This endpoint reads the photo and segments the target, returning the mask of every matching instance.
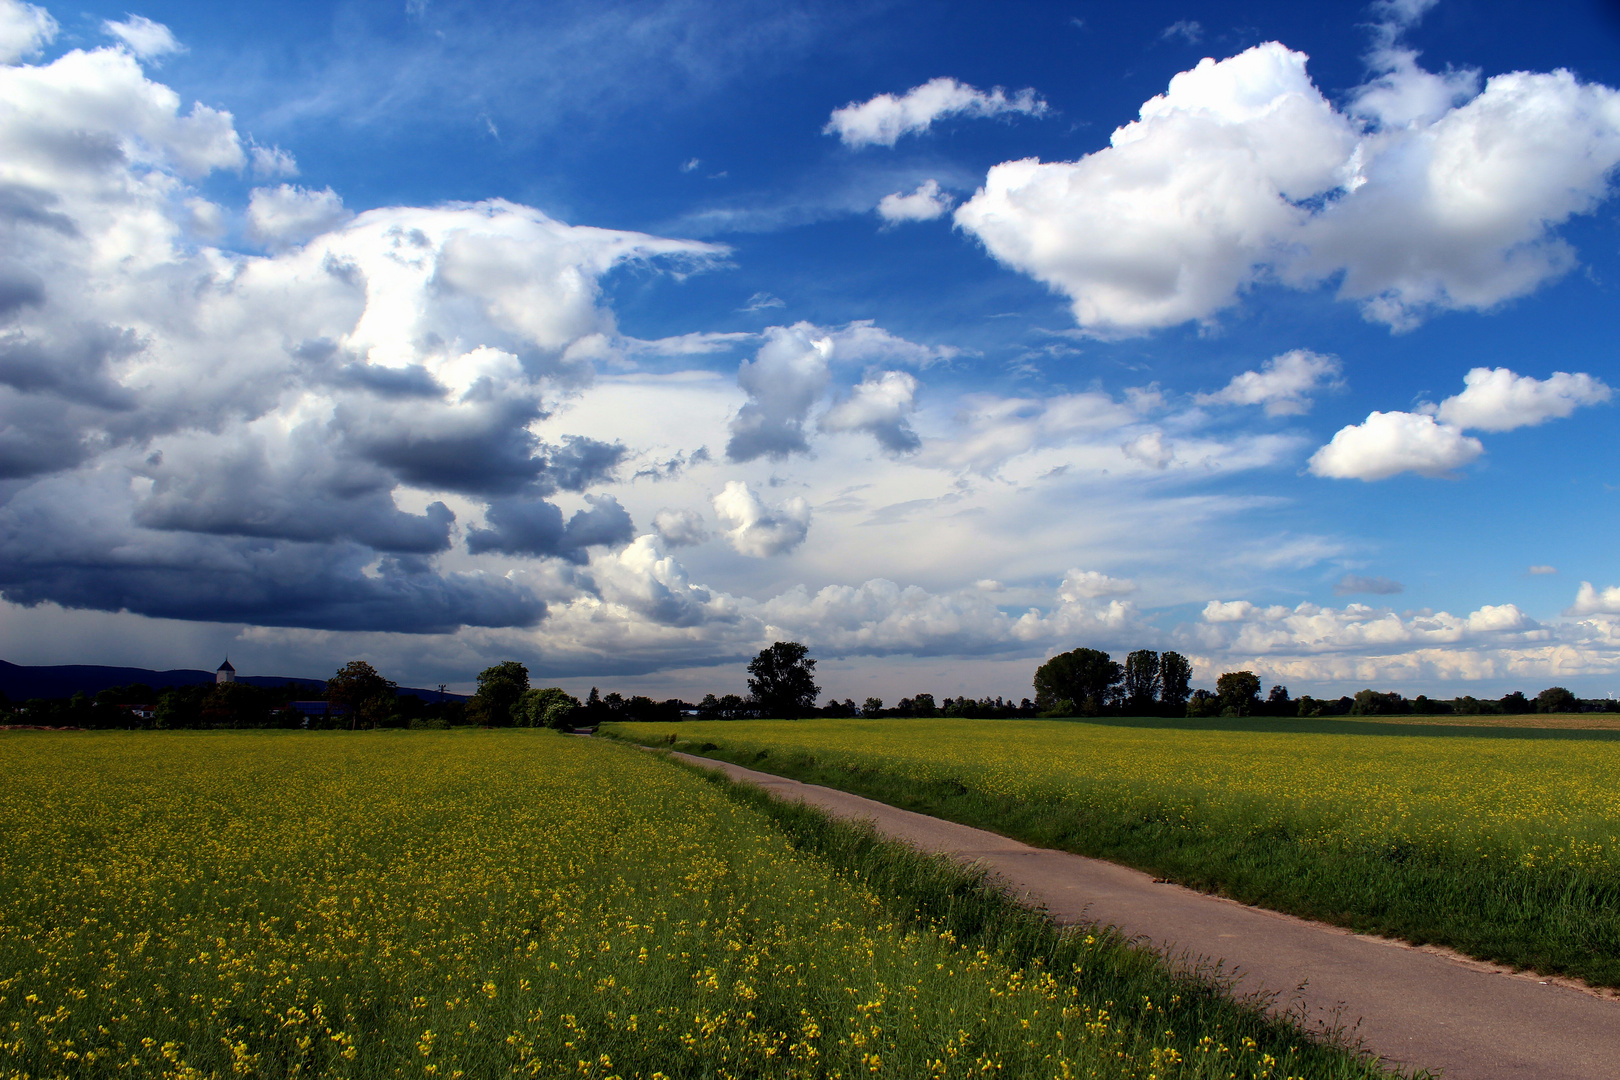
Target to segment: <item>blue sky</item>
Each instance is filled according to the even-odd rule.
[[[1035,663],[1069,647],[1180,649],[1204,683],[1235,667],[1319,696],[1374,686],[1449,696],[1566,685],[1586,695],[1620,692],[1620,572],[1611,553],[1620,478],[1610,446],[1620,285],[1620,8],[1413,0],[1368,4],[345,4],[54,8],[0,0],[0,596],[0,654],[15,662],[210,666],[225,649],[245,672],[311,674],[363,656],[404,683],[466,685],[487,662],[515,656],[548,682],[687,696],[741,689],[741,661],[777,637],[807,641],[836,697],[1025,693]]]

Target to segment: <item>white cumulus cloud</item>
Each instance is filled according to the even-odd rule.
[[[303,242],[330,230],[353,215],[343,206],[342,199],[329,187],[319,191],[283,183],[275,188],[256,188],[251,192],[247,215],[250,235],[259,241],[274,245],[285,245]]]
[[[812,407],[819,401],[829,382],[828,360],[832,350],[832,340],[817,328],[803,323],[790,327],[770,327],[765,333],[766,341],[753,360],[744,360],[739,369],[738,384],[750,397],[733,420],[726,453],[732,461],[744,462],[761,457],[781,458],[809,450],[803,425]]]
[[[837,328],[823,328],[806,322],[766,328],[763,344],[754,359],[741,362],[737,383],[750,397],[730,423],[727,457],[737,463],[764,457],[779,459],[810,450],[805,422],[830,385],[832,363],[853,364],[898,363],[921,367],[956,356],[955,348],[927,346],[898,337],[865,319]],[[896,372],[856,388],[849,399],[833,408],[827,431],[868,429],[891,449],[915,448],[915,439],[905,421],[918,385],[913,377]]]
[[[802,497],[793,497],[774,507],[767,506],[745,481],[729,481],[722,492],[714,496],[712,502],[717,516],[725,528],[727,539],[738,553],[755,558],[766,558],[792,550],[805,540],[811,521],[811,509]]]
[[[953,116],[987,117],[1010,113],[1041,116],[1049,107],[1030,87],[1009,95],[1001,86],[985,92],[951,78],[940,76],[901,95],[880,94],[864,102],[854,102],[833,111],[823,133],[837,135],[846,146],[855,147],[874,145],[893,146],[902,135],[925,131],[938,119]]]
[[[1401,614],[1391,609],[1353,603],[1339,609],[1312,604],[1259,606],[1247,601],[1209,601],[1202,613],[1204,643],[1253,654],[1304,652],[1323,653],[1397,651],[1411,647],[1454,645],[1476,639],[1494,640],[1513,634],[1526,641],[1546,638],[1547,631],[1513,604],[1486,605],[1464,616],[1429,611]]]
[[[300,175],[294,154],[279,147],[266,147],[255,145],[251,148],[251,161],[254,175],[269,179],[284,177],[292,178]]]
[[[1306,215],[1297,202],[1338,185],[1357,141],[1353,125],[1324,99],[1305,74],[1305,56],[1270,42],[1218,63],[1209,59],[1173,78],[1166,93],[1143,104],[1139,120],[1113,132],[1110,146],[1078,161],[1044,163],[1032,158],[994,165],[978,193],[956,211],[956,222],[983,242],[993,256],[1069,295],[1079,325],[1102,336],[1120,336],[1208,317],[1232,302]]]
[[[1436,413],[1441,421],[1458,427],[1497,432],[1538,425],[1548,420],[1569,417],[1578,406],[1604,403],[1612,398],[1612,390],[1602,381],[1584,373],[1557,372],[1545,380],[1519,375],[1506,368],[1474,368],[1464,377],[1466,390],[1441,402]]]
[[[217,169],[238,169],[243,163],[242,143],[230,114],[198,104],[182,114],[180,97],[170,87],[147,80],[136,57],[122,49],[98,49],[89,51],[73,50],[46,66],[0,66],[0,99],[10,108],[0,134],[0,157],[11,181],[56,192],[56,196],[89,195],[108,208],[115,191],[145,195],[167,183],[171,175],[194,179]],[[126,162],[160,170],[126,187]],[[84,155],[86,137],[97,146],[116,147],[125,160],[115,162],[107,154]],[[75,153],[60,139],[62,131],[73,131]]]
[[[18,0],[0,0],[0,64],[11,64],[38,54],[45,45],[53,41],[60,27],[45,8]]]
[[[949,194],[942,192],[937,180],[929,179],[908,195],[897,192],[884,196],[877,206],[877,213],[890,225],[905,222],[934,220],[945,215],[954,206],[954,200]]]
[[[1121,449],[1126,457],[1157,470],[1164,470],[1175,460],[1174,448],[1161,431],[1150,431],[1122,444]]]
[[[1059,597],[1066,602],[1077,602],[1082,600],[1125,595],[1135,592],[1137,587],[1133,581],[1113,577],[1098,571],[1083,571],[1071,569],[1066,575],[1058,591]]]
[[[819,426],[823,431],[868,432],[889,452],[899,454],[911,452],[920,447],[920,441],[910,425],[909,418],[914,410],[919,381],[907,372],[889,371],[866,379],[855,387],[847,398],[838,402],[822,417]]]
[[[1569,416],[1577,406],[1609,401],[1613,391],[1601,381],[1587,374],[1556,373],[1546,381],[1519,375],[1506,368],[1474,368],[1465,377],[1465,390],[1435,405],[1423,405],[1415,412],[1373,412],[1363,424],[1344,427],[1310,459],[1310,472],[1326,477],[1380,480],[1409,470],[1427,476],[1444,476],[1477,458],[1485,449],[1479,440],[1464,434],[1464,428],[1500,432]]]
[[[1360,302],[1367,317],[1403,330],[1439,309],[1484,309],[1529,292],[1575,265],[1573,251],[1552,229],[1606,199],[1620,152],[1620,93],[1564,72],[1497,75],[1480,89],[1471,75],[1436,76],[1418,69],[1412,53],[1387,46],[1373,55],[1382,69],[1343,112],[1327,101],[1306,74],[1306,56],[1271,41],[1219,62],[1209,59],[1173,77],[1166,92],[1143,105],[1138,120],[1114,131],[1110,146],[1074,162],[1012,161],[993,166],[977,194],[957,210],[955,220],[999,260],[1067,294],[1080,327],[1098,337],[1123,337],[1191,321],[1208,321],[1264,278],[1308,289],[1337,278],[1340,298]]]
[[[1437,422],[1432,416],[1414,413],[1373,411],[1362,424],[1346,426],[1309,459],[1309,471],[1318,476],[1369,481],[1385,479],[1408,471],[1431,477],[1443,477],[1476,459],[1485,449],[1478,439],[1466,435],[1454,426]]]
[[[1311,409],[1310,395],[1320,389],[1338,386],[1341,367],[1338,358],[1303,350],[1292,350],[1264,362],[1258,371],[1250,370],[1237,375],[1220,391],[1196,396],[1198,404],[1262,405],[1268,416],[1302,415]]]
[[[175,53],[184,51],[184,47],[175,37],[167,26],[140,15],[129,15],[124,21],[105,20],[102,25],[105,33],[120,40],[134,55],[143,60],[151,60]]]
[[[704,543],[710,538],[703,516],[694,510],[664,508],[658,511],[653,518],[654,527],[665,543],[672,547],[689,546]]]
[[[1598,591],[1590,582],[1583,581],[1578,590],[1574,604],[1565,614],[1576,616],[1585,616],[1597,614],[1610,615],[1620,615],[1620,586],[1610,586]]]

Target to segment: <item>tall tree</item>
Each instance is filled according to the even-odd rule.
[[[1276,684],[1271,688],[1266,701],[1266,711],[1269,715],[1278,716],[1294,716],[1298,714],[1298,703],[1290,698],[1287,687],[1282,684]]]
[[[1161,684],[1160,701],[1169,715],[1178,715],[1182,713],[1191,694],[1190,681],[1192,674],[1192,665],[1184,655],[1173,651],[1166,651],[1160,656],[1159,671]]]
[[[1223,713],[1230,711],[1232,715],[1241,716],[1253,715],[1259,703],[1260,679],[1253,672],[1241,671],[1224,673],[1217,678],[1216,691]]]
[[[1143,649],[1130,652],[1125,660],[1123,692],[1127,709],[1132,713],[1149,714],[1157,704],[1161,689],[1160,658],[1156,651]]]
[[[1113,703],[1123,673],[1120,665],[1105,652],[1087,648],[1079,648],[1052,658],[1038,668],[1034,678],[1037,708],[1045,712],[1070,710],[1079,715],[1098,715]]]
[[[1533,710],[1533,705],[1521,691],[1514,691],[1505,695],[1500,699],[1499,706],[1501,712],[1510,715],[1529,713]]]
[[[514,708],[529,689],[529,674],[525,665],[516,661],[505,661],[484,670],[478,677],[478,688],[473,699],[469,704],[469,714],[477,723],[494,727],[507,726],[514,722]]]
[[[382,677],[369,663],[357,660],[349,662],[327,681],[326,698],[330,705],[343,706],[349,710],[351,728],[363,721],[372,727],[387,717],[392,708],[397,689],[396,683]]]
[[[748,688],[762,709],[762,715],[770,717],[797,718],[813,707],[821,688],[814,681],[815,659],[809,658],[807,646],[796,642],[777,642],[761,652],[748,665],[749,675]]]
[[[1566,688],[1555,686],[1544,690],[1537,695],[1534,701],[1536,711],[1543,713],[1563,713],[1579,711],[1579,702],[1573,693]]]

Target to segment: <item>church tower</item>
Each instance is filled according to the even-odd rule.
[[[234,683],[235,679],[235,668],[230,664],[228,657],[216,671],[216,684]]]

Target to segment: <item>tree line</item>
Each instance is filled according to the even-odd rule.
[[[1191,663],[1175,651],[1135,650],[1121,664],[1099,649],[1081,648],[1053,657],[1038,668],[1034,679],[1037,713],[1044,716],[1136,715],[1140,716],[1233,717],[1258,716],[1292,717],[1408,715],[1473,715],[1620,711],[1620,700],[1579,698],[1565,687],[1549,687],[1532,698],[1517,690],[1496,699],[1480,699],[1470,696],[1434,700],[1422,694],[1410,700],[1398,693],[1368,689],[1336,699],[1291,698],[1286,685],[1274,684],[1263,700],[1261,678],[1248,669],[1219,674],[1214,691],[1190,688]]]
[[[776,642],[749,661],[748,695],[708,693],[699,703],[591,690],[583,701],[559,687],[534,687],[525,664],[506,660],[481,671],[471,700],[424,700],[419,694],[404,694],[366,661],[348,661],[313,695],[327,707],[310,710],[311,687],[294,683],[265,688],[239,683],[191,685],[159,690],[139,683],[65,699],[33,699],[14,710],[0,695],[0,711],[11,711],[13,721],[51,727],[106,728],[285,728],[344,729],[486,727],[592,728],[609,721],[675,721],[687,719],[946,717],[985,719],[1119,715],[1172,717],[1474,715],[1620,711],[1620,701],[1580,698],[1564,687],[1549,687],[1532,698],[1517,690],[1498,699],[1406,697],[1397,692],[1365,690],[1335,699],[1291,698],[1287,687],[1278,683],[1262,698],[1262,679],[1247,669],[1220,674],[1213,690],[1191,688],[1192,662],[1176,651],[1134,650],[1120,664],[1104,651],[1081,647],[1053,657],[1038,667],[1033,678],[1034,699],[943,697],[920,691],[887,707],[882,698],[831,700],[817,707],[816,661],[801,642]]]

